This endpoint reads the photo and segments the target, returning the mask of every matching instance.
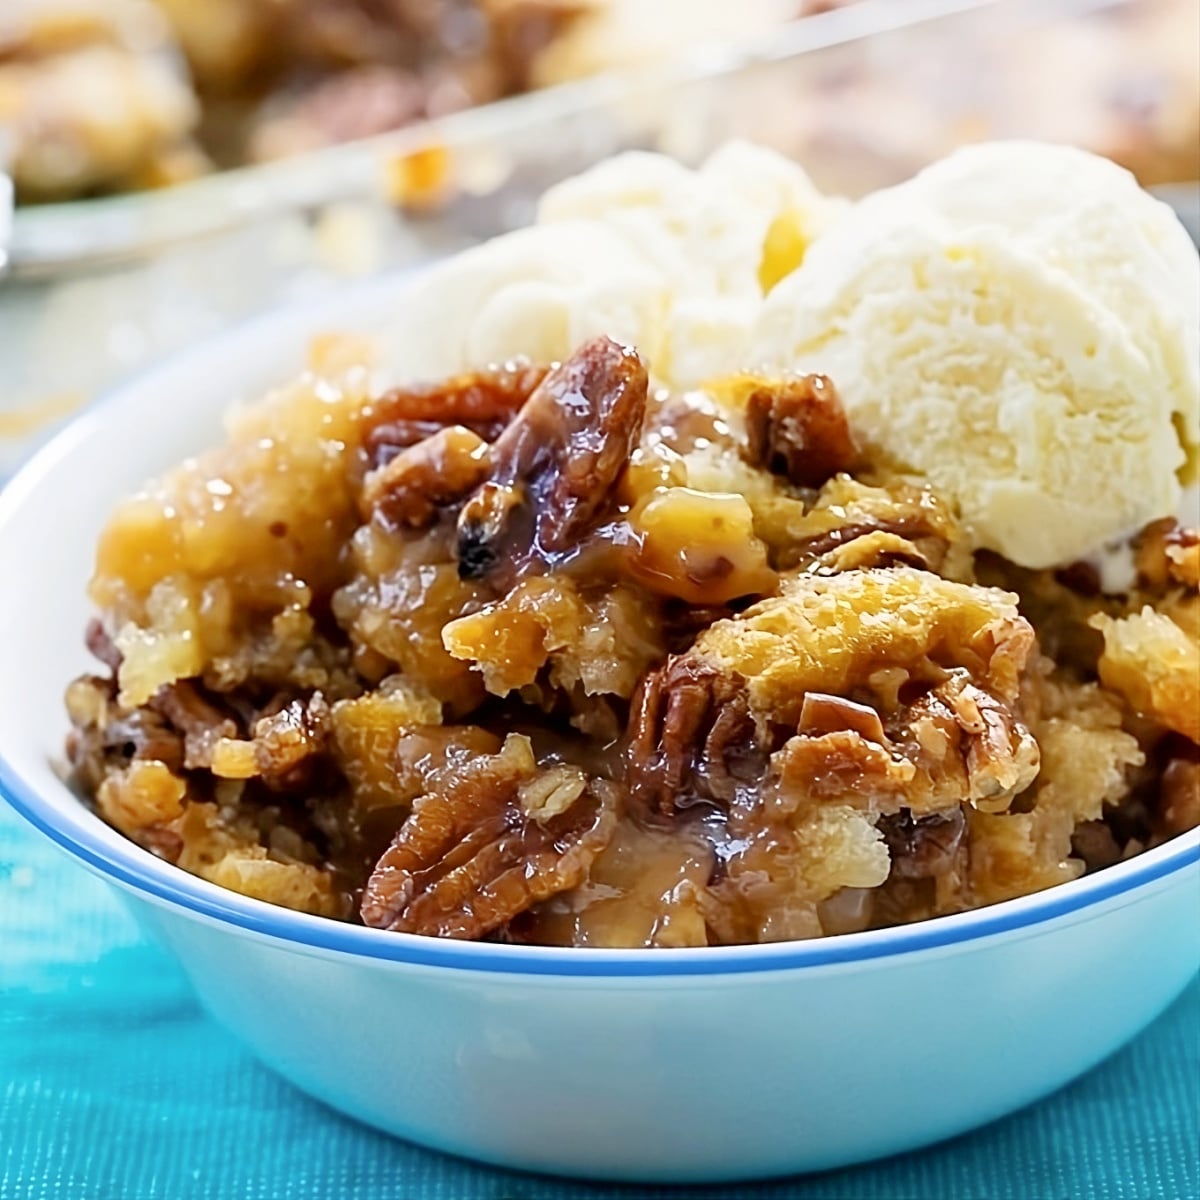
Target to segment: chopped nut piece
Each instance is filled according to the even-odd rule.
[[[100,620],[93,617],[88,623],[85,633],[85,644],[89,652],[115,674],[119,671],[122,659],[120,651]]]
[[[550,768],[521,785],[518,791],[518,802],[523,812],[543,824],[566,811],[582,794],[588,785],[587,777],[576,768],[563,765]]]
[[[270,783],[284,785],[315,758],[324,753],[331,730],[330,708],[319,691],[306,701],[293,700],[277,713],[262,718],[255,724],[253,744],[259,773]]]
[[[239,732],[236,723],[212,702],[195,683],[189,680],[182,680],[162,688],[151,701],[152,707],[163,714],[172,725],[183,734],[185,751],[184,767],[194,769],[210,765],[214,749],[221,740],[235,738]]]
[[[972,557],[964,534],[949,508],[927,488],[896,479],[881,487],[868,486],[844,474],[827,481],[805,516],[791,527],[787,542],[778,552],[781,567],[815,570],[845,570],[911,564],[955,580],[974,582]]]
[[[1148,591],[1161,592],[1174,585],[1195,589],[1200,587],[1200,531],[1182,527],[1171,517],[1149,524],[1134,540],[1135,559],[1140,587]]]
[[[760,386],[751,391],[746,400],[747,458],[751,463],[785,476],[800,487],[817,488],[839,473],[850,470],[858,456],[841,403],[831,382],[822,375],[808,375],[796,380]]]
[[[894,531],[870,530],[861,533],[833,547],[823,555],[824,563],[837,572],[904,565],[930,570],[930,563],[916,543]]]
[[[931,696],[935,703],[946,706],[963,735],[962,747],[968,784],[966,798],[976,809],[993,812],[1005,810],[1014,797],[1032,782],[1037,773],[1040,761],[1037,743],[1009,709],[989,695],[965,680],[962,674],[956,674],[948,683],[934,690]],[[923,730],[914,726],[915,738],[924,742]],[[938,719],[931,713],[926,719],[931,722]]]
[[[869,705],[860,704],[842,697],[816,692],[810,692],[805,695],[799,718],[798,731],[803,734],[813,736],[845,730],[855,733],[868,741],[885,747],[889,745],[879,713]]]

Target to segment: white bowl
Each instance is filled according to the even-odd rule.
[[[0,617],[6,665],[0,680],[0,788],[18,811],[78,860],[124,891],[137,915],[177,956],[209,1011],[266,1063],[312,1095],[376,1127],[431,1147],[510,1167],[588,1177],[679,1182],[735,1180],[831,1168],[924,1145],[973,1128],[1044,1096],[1103,1059],[1140,1030],[1180,992],[1200,964],[1200,829],[1115,867],[1031,897],[909,927],[788,944],[691,950],[607,951],[477,945],[380,932],[282,910],[220,889],[153,857],[108,828],[83,807],[54,773],[66,727],[61,698],[65,683],[88,664],[80,641],[88,612],[84,592],[97,532],[114,502],[150,474],[218,437],[220,411],[297,369],[307,334],[326,328],[372,328],[397,307],[404,280],[376,282],[315,311],[279,314],[191,352],[125,387],[68,427],[0,495]]]

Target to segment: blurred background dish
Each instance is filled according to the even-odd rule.
[[[200,111],[168,22],[149,0],[12,0],[0,17],[0,117],[6,130],[7,154],[19,201],[68,198],[107,188],[142,187],[188,177],[203,169],[203,158],[187,139]]]
[[[652,6],[624,0],[206,0],[16,0],[0,25],[0,97],[13,133],[13,172],[22,201],[63,199],[165,186],[221,169],[270,161],[398,129],[540,87],[631,64],[661,60],[687,45],[763,32],[799,15],[799,0],[747,0],[733,7],[720,0],[661,0]]]
[[[660,0],[652,6],[632,0],[208,0],[13,0],[0,22],[0,115],[9,127],[17,199],[28,202],[168,186],[220,169],[272,161],[418,124],[516,94],[609,71],[665,62],[690,47],[735,42],[780,31],[792,20],[855,6],[854,0]],[[1042,5],[1044,19],[1029,35],[979,47],[960,34],[899,77],[892,55],[862,54],[849,70],[819,71],[760,111],[781,136],[842,159],[864,157],[883,164],[911,155],[906,171],[927,163],[952,144],[1009,131],[1080,144],[1126,165],[1146,184],[1200,179],[1200,115],[1196,101],[1200,10],[1186,0],[1128,0],[1124,3]],[[890,0],[890,8],[919,18],[922,5]],[[880,28],[868,5],[859,32]],[[1058,69],[1072,63],[1069,81]]]
[[[730,137],[749,136],[802,161],[822,190],[854,196],[896,182],[961,142],[1008,136],[1065,139],[1113,157],[1165,192],[1194,228],[1200,172],[1200,9],[1190,0],[1134,0],[1113,4],[1032,0],[868,0],[833,5],[789,0],[661,0],[652,6],[628,0],[209,0],[8,0],[0,14],[0,148],[24,201],[87,194],[68,203],[25,203],[14,215],[8,272],[0,281],[0,479],[60,419],[117,378],[259,310],[312,298],[348,278],[421,262],[527,222],[543,188],[621,149],[661,149],[693,165]]]
[[[815,172],[832,163],[840,190],[859,192],[897,182],[962,143],[1027,136],[1081,146],[1130,168],[1144,186],[1200,180],[1200,7],[1189,0],[1129,0],[1123,3],[1025,5],[1004,5],[1012,19],[995,39],[979,35],[993,24],[985,14],[903,63],[881,46],[855,56],[835,55],[797,81],[783,105],[778,94],[743,94],[771,141],[807,159]],[[839,4],[814,0],[813,8],[828,9]],[[739,125],[749,117],[740,112],[730,118]]]

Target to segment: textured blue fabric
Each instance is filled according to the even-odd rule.
[[[1200,979],[1145,1035],[1102,1067],[1044,1103],[966,1138],[902,1158],[816,1177],[744,1188],[674,1189],[593,1187],[491,1171],[395,1142],[340,1118],[273,1077],[199,1011],[180,972],[138,930],[108,889],[27,828],[0,801],[0,1200],[272,1200],[276,1197],[352,1200],[596,1200],[602,1197],[750,1196],[764,1200],[875,1200],[916,1197],[926,1200],[1033,1200],[1100,1196],[1110,1200],[1200,1198]]]

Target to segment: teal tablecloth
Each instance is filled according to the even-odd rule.
[[[1047,1101],[983,1131],[919,1154],[817,1177],[745,1188],[695,1189],[603,1188],[490,1171],[393,1141],[342,1119],[273,1077],[199,1011],[179,970],[144,938],[108,890],[31,832],[0,801],[0,1200],[297,1200],[597,1200],[602,1197],[752,1196],[764,1200],[859,1200],[900,1197],[928,1200],[1040,1200],[1096,1197],[1105,1200],[1190,1200],[1200,1196],[1200,979],[1143,1037],[1096,1071]]]

